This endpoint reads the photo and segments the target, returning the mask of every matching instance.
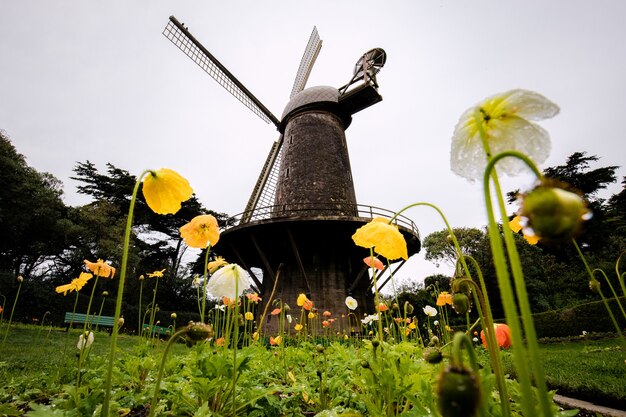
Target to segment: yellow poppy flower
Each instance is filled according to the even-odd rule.
[[[93,276],[91,273],[81,272],[80,276],[74,279],[68,284],[63,285],[56,287],[55,291],[58,293],[63,293],[63,295],[67,295],[68,292],[76,291],[80,291],[83,287]]]
[[[180,228],[180,235],[188,246],[195,248],[205,248],[210,243],[212,247],[218,242],[220,233],[218,223],[215,217],[211,215],[200,215],[193,218],[191,221]]]
[[[545,130],[530,120],[540,120],[553,117],[560,111],[558,106],[538,93],[520,89],[515,89],[488,98],[467,110],[461,117],[455,129],[452,140],[450,163],[452,171],[458,175],[471,180],[482,179],[487,162],[487,156],[481,139],[480,130],[484,131],[492,156],[508,150],[514,150],[525,154],[538,164],[543,163],[548,158],[551,146],[549,135]],[[516,158],[504,158],[498,162],[497,168],[508,175],[515,175],[525,168],[525,164]],[[477,121],[477,110],[480,117]]]
[[[280,335],[275,338],[274,337],[270,337],[270,345],[273,346],[278,346],[282,344],[282,335],[281,337]]]
[[[304,293],[300,293],[297,299],[297,305],[301,307],[304,305],[304,304],[308,299]]]
[[[444,291],[440,293],[439,294],[436,301],[436,305],[439,306],[452,305],[452,294],[449,293],[445,291]]]
[[[148,205],[156,214],[174,214],[180,209],[181,203],[189,199],[193,195],[193,190],[187,180],[174,171],[166,168],[162,168],[156,171],[150,171],[145,177],[143,181],[143,194]]]
[[[99,259],[94,263],[84,259],[84,262],[88,270],[89,270],[96,276],[107,278],[113,278],[115,274],[116,269],[101,259]]]
[[[246,312],[244,316],[247,321],[252,321],[254,318],[254,316],[252,312]]]
[[[219,268],[228,264],[223,257],[218,256],[215,260],[208,263],[207,267],[208,273],[212,274],[218,270]]]
[[[390,260],[394,260],[399,258],[408,259],[408,255],[406,242],[403,236],[395,225],[389,224],[387,219],[381,217],[377,217],[365,225],[361,227],[353,234],[352,239],[356,245],[367,248],[373,248],[376,253]]]
[[[156,278],[161,278],[165,275],[163,274],[166,269],[163,269],[159,271],[155,271],[151,273],[146,273],[147,277],[151,278],[155,277]]]
[[[529,244],[533,245],[537,244],[540,240],[538,236],[531,234],[526,233],[521,224],[521,216],[515,216],[509,223],[509,227],[514,233],[518,233],[521,229],[524,238]]]
[[[296,331],[300,331],[302,330],[304,326],[301,324],[297,324],[294,326],[294,330]]]
[[[311,319],[315,318],[315,313],[311,312],[308,313],[308,318]]]

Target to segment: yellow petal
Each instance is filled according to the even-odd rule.
[[[514,218],[509,221],[509,226],[511,230],[515,233],[517,233],[522,229],[522,225],[520,223],[520,216],[515,216]]]
[[[145,178],[143,182],[143,194],[149,207],[157,214],[174,214],[180,209],[181,203],[189,199],[194,192],[187,180],[174,171],[166,168],[162,168],[157,171],[150,172]]]
[[[180,228],[180,233],[185,242],[188,246],[201,249],[206,247],[209,242],[212,247],[216,245],[219,239],[219,228],[218,223],[215,217],[211,215],[200,215],[193,218],[191,221]]]
[[[356,245],[367,248],[373,248],[376,253],[390,260],[394,260],[399,258],[408,259],[408,255],[406,242],[403,236],[395,225],[389,224],[387,219],[378,217],[367,224],[359,228],[352,237]]]
[[[63,295],[66,295],[68,291],[70,292],[74,290],[74,286],[70,283],[71,284],[60,285],[62,286],[57,286],[55,290],[58,293],[63,293]]]

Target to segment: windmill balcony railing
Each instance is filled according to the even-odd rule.
[[[288,218],[331,218],[335,219],[340,218],[350,219],[359,218],[372,219],[376,217],[381,217],[389,219],[395,218],[393,223],[408,229],[419,238],[419,232],[415,223],[409,218],[403,215],[399,215],[394,218],[395,212],[390,210],[374,206],[359,204],[354,205],[350,204],[331,205],[315,204],[299,204],[295,206],[288,207],[280,205],[267,206],[244,212],[233,216],[228,220],[226,230],[235,225],[240,226],[245,224],[267,220],[278,220]]]

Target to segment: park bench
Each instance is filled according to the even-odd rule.
[[[114,323],[114,317],[108,316],[89,315],[88,323],[92,326],[113,327]],[[69,330],[70,324],[84,324],[87,319],[87,314],[78,313],[66,312],[64,322],[67,326],[66,329]]]
[[[152,328],[152,333],[154,334],[163,335],[167,335],[165,336],[172,334],[171,329],[172,328],[153,325]],[[143,333],[149,332],[149,328],[150,328],[149,324],[143,324]]]

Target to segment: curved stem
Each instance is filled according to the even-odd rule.
[[[155,416],[154,415],[157,401],[162,377],[168,352],[173,344],[182,334],[186,334],[188,331],[188,327],[183,327],[182,329],[174,333],[168,341],[165,347],[158,374],[155,383],[155,387],[152,399],[151,401],[149,417]]]
[[[624,274],[620,274],[620,264],[619,266],[622,256],[626,255],[626,251],[625,251],[621,253],[616,262],[615,270],[624,296],[626,297],[626,288],[624,280]]]
[[[142,306],[142,302],[143,284],[144,280],[140,278],[140,294],[139,298],[138,315],[138,336],[142,336],[143,326],[143,322],[141,314]]]
[[[12,321],[13,316],[19,296],[21,290],[22,282],[21,280],[19,283],[17,292],[15,297],[10,316],[3,340],[3,344],[5,343],[7,338]]]
[[[552,416],[551,402],[548,394],[544,371],[541,363],[535,328],[529,303],[519,257],[512,232],[509,227],[504,200],[495,168],[495,164],[501,159],[507,157],[515,157],[521,160],[541,179],[542,175],[532,161],[526,156],[516,151],[507,151],[490,158],[485,170],[483,186],[489,219],[489,231],[493,255],[505,313],[511,329],[515,363],[524,398],[531,393],[531,377],[528,373],[528,358],[534,374],[542,415],[547,416]],[[521,317],[521,327],[514,295],[510,283],[510,279],[502,244],[502,238],[498,229],[492,205],[490,185],[492,180],[502,218],[502,232],[511,270]],[[526,415],[534,407],[525,399],[522,404]],[[523,345],[522,326],[526,336],[526,346]]]
[[[498,387],[501,398],[508,398],[508,393],[503,374],[501,371],[502,367],[493,323],[493,319],[486,286],[480,272],[479,276],[481,284],[482,293],[485,300],[484,323],[481,324],[487,335],[487,346]],[[390,222],[403,212],[410,208],[420,206],[425,206],[430,207],[437,211],[444,223],[452,239],[453,244],[457,253],[457,257],[466,275],[471,278],[471,274],[462,251],[453,230],[442,211],[436,205],[425,202],[419,202],[406,206],[394,215]],[[508,401],[501,401],[501,409],[504,417],[511,415]],[[478,267],[476,271],[481,271]]]
[[[201,322],[204,323],[206,303],[208,272],[208,259],[211,247],[210,242],[207,248],[206,248],[204,265],[203,276],[203,295],[201,313]]]
[[[604,272],[602,269],[597,268],[592,271],[593,275],[594,274],[598,272],[602,275],[603,275],[615,299],[618,306],[621,311],[624,318],[626,318],[626,313],[617,294],[608,277]]]
[[[117,346],[117,338],[119,331],[119,320],[121,311],[128,259],[128,255],[134,210],[137,194],[143,178],[150,171],[146,169],[138,178],[134,187],[130,203],[124,239],[122,263],[116,303],[116,307],[112,332],[111,336],[112,338],[109,352],[107,372],[105,383],[105,395],[103,403],[101,416],[105,417],[109,417],[110,413],[109,408],[111,393],[113,366],[115,358],[115,353]]]
[[[620,327],[612,312],[608,303],[601,290],[598,285],[598,292],[612,321],[621,340],[624,345],[626,345],[626,340],[622,334]],[[587,262],[584,256],[575,239],[572,239],[572,241],[590,277],[590,281],[596,281],[592,271]]]

